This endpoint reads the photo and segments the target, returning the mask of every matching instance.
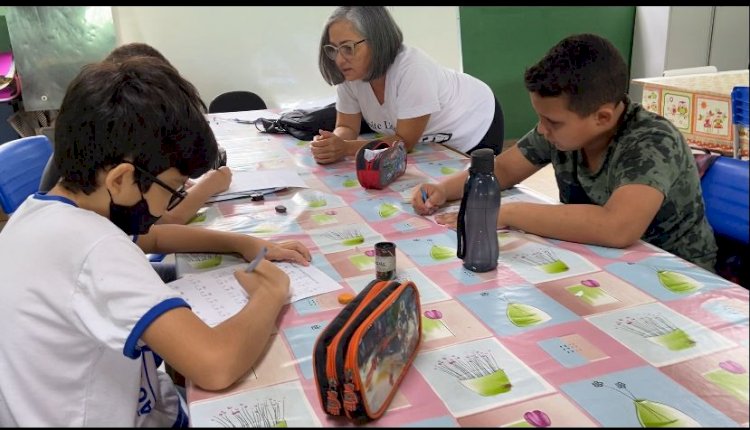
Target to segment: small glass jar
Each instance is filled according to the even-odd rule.
[[[375,256],[376,278],[380,280],[390,280],[394,278],[396,273],[396,245],[392,242],[379,242],[375,244]]]

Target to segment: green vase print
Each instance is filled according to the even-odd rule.
[[[342,185],[346,188],[349,188],[357,186],[359,184],[358,180],[357,180],[353,178],[347,178],[347,179],[343,181]]]
[[[565,288],[568,292],[590,306],[599,306],[618,302],[618,300],[611,296],[596,283],[596,286],[591,286],[591,280],[585,280],[580,284],[570,286]]]
[[[660,284],[670,291],[677,294],[688,294],[696,291],[702,288],[704,286],[694,279],[682,273],[669,270],[657,270],[657,274]]]
[[[649,341],[673,351],[680,351],[694,347],[697,343],[683,330],[678,328],[668,319],[662,315],[650,313],[639,315],[620,318],[615,322],[615,328],[632,334],[644,338]]]
[[[690,417],[679,410],[665,404],[645,399],[635,399],[634,404],[637,417],[642,427],[698,427],[701,425]]]
[[[691,348],[697,343],[689,337],[689,335],[679,328],[672,331],[661,335],[650,337],[648,339],[653,342],[666,348],[673,351],[678,351]]]
[[[392,216],[398,212],[399,208],[395,205],[391,203],[381,203],[378,209],[378,213],[381,218],[388,218]]]
[[[276,423],[273,427],[280,428],[286,428],[288,427],[287,422],[286,420],[282,420],[277,422]]]
[[[636,397],[627,387],[625,383],[618,381],[612,387],[600,381],[595,380],[591,384],[596,388],[600,388],[604,387],[610,389],[619,394],[626,397],[632,401],[637,419],[642,427],[697,427],[701,425],[694,419],[683,412],[671,406],[658,402],[646,399]]]
[[[270,234],[279,232],[282,229],[277,225],[267,223],[263,223],[249,229],[251,232],[257,234]]]
[[[364,243],[364,237],[360,235],[360,236],[353,237],[348,239],[346,239],[341,243],[344,245],[349,246],[353,246],[358,245]]]
[[[296,145],[302,147],[300,146],[305,146],[310,142],[302,140],[298,140],[296,144]]]
[[[456,257],[456,250],[452,248],[446,246],[436,245],[433,244],[430,249],[429,256],[436,261],[440,261]]]
[[[348,258],[351,263],[358,269],[356,270],[362,271],[375,268],[375,257],[371,257],[366,255],[359,254],[357,255],[353,255]]]
[[[189,262],[190,266],[196,269],[200,270],[212,268],[216,267],[220,265],[222,261],[222,257],[220,254],[191,257],[195,259]]]
[[[440,173],[444,175],[449,175],[454,173],[458,170],[457,169],[450,167],[446,166],[442,166],[440,169]]]
[[[352,230],[332,231],[325,234],[329,238],[340,243],[345,246],[355,246],[364,243],[364,236],[359,230],[355,229],[350,229]]]
[[[318,213],[320,214],[315,214],[311,215],[311,219],[318,224],[329,224],[334,223],[336,222],[336,218],[334,216],[323,213]]]
[[[421,317],[423,340],[427,341],[444,338],[454,335],[442,320],[442,313],[438,310],[432,309],[424,312]]]
[[[499,394],[510,392],[512,385],[504,370],[500,369],[492,373],[479,377],[460,381],[462,385],[468,388],[482,396],[493,396]]]
[[[422,326],[422,330],[423,334],[428,334],[431,332],[439,330],[443,327],[443,323],[438,319],[432,319],[421,316]]]
[[[327,205],[327,201],[323,198],[316,198],[318,199],[314,199],[307,202],[307,206],[310,208],[316,208],[323,207]]]
[[[564,272],[570,269],[562,260],[557,260],[550,263],[547,263],[537,266],[537,268],[548,274],[555,274]]]
[[[514,257],[514,259],[534,267],[539,270],[548,274],[556,274],[565,272],[569,270],[569,266],[559,258],[553,250],[549,249],[538,249],[532,252],[519,254]]]
[[[543,323],[551,319],[550,315],[538,308],[533,306],[519,303],[509,303],[506,310],[506,315],[509,321],[516,326],[521,328],[533,326]]]
[[[443,372],[451,377],[456,378],[461,385],[478,394],[485,397],[506,393],[512,390],[512,384],[506,372],[498,366],[495,358],[490,351],[472,351],[463,356],[452,355],[441,358],[435,363],[435,369]]]
[[[749,382],[748,373],[740,374],[730,372],[724,369],[717,369],[712,371],[705,373],[703,377],[742,402],[747,403],[749,399]]]
[[[202,211],[204,212],[199,212],[190,219],[187,223],[188,224],[201,223],[206,221],[207,217],[207,211]]]

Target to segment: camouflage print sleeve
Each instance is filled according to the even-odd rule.
[[[671,188],[681,173],[680,165],[683,154],[678,145],[683,145],[681,141],[676,141],[673,136],[664,133],[654,132],[647,134],[638,133],[637,140],[624,145],[626,150],[619,152],[618,160],[613,160],[613,166],[617,166],[613,170],[614,181],[613,190],[622,185],[635,184],[641,184],[653,187],[661,191],[665,197],[669,194]]]
[[[525,134],[517,143],[517,146],[526,159],[536,166],[542,166],[551,162],[552,146],[545,138],[538,133],[536,127]]]

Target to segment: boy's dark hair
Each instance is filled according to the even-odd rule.
[[[214,135],[199,105],[194,87],[171,66],[157,58],[138,56],[117,63],[106,61],[86,65],[68,86],[56,120],[54,161],[60,172],[62,185],[70,191],[90,194],[97,189],[97,172],[127,159],[155,176],[174,166],[181,174],[194,178],[209,170],[217,158],[218,148]],[[152,182],[135,171],[135,176],[142,191],[147,191]]]
[[[628,78],[627,66],[622,56],[614,45],[606,39],[594,34],[580,34],[567,37],[551,48],[540,61],[526,70],[524,78],[527,91],[536,93],[542,97],[556,97],[562,95],[568,95],[568,109],[582,117],[589,115],[606,103],[616,103],[623,100],[627,92]]]
[[[163,54],[153,47],[145,43],[137,42],[122,45],[112,50],[104,60],[105,61],[116,62],[120,62],[126,59],[136,56],[145,56],[157,58],[172,66],[172,65]]]
[[[105,61],[118,63],[130,58],[138,56],[144,56],[159,59],[171,67],[175,68],[162,53],[152,46],[148,44],[140,42],[135,42],[131,43],[125,44],[113,49],[104,60]],[[198,90],[188,80],[188,85],[195,94],[201,108],[205,112],[207,112],[207,107],[201,98],[200,98]]]

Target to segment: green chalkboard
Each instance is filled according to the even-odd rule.
[[[0,52],[5,52],[11,50],[11,46],[6,19],[3,13],[0,17]],[[6,8],[0,8],[1,10]]]
[[[503,108],[505,119],[505,140],[518,139],[535,125],[537,118],[530,104],[528,95],[523,82],[524,70],[536,62],[555,44],[565,37],[577,33],[595,33],[607,38],[620,50],[629,66],[631,54],[635,13],[635,6],[525,7],[504,6],[500,7],[459,7],[463,68],[465,72],[482,80],[490,86]]]

